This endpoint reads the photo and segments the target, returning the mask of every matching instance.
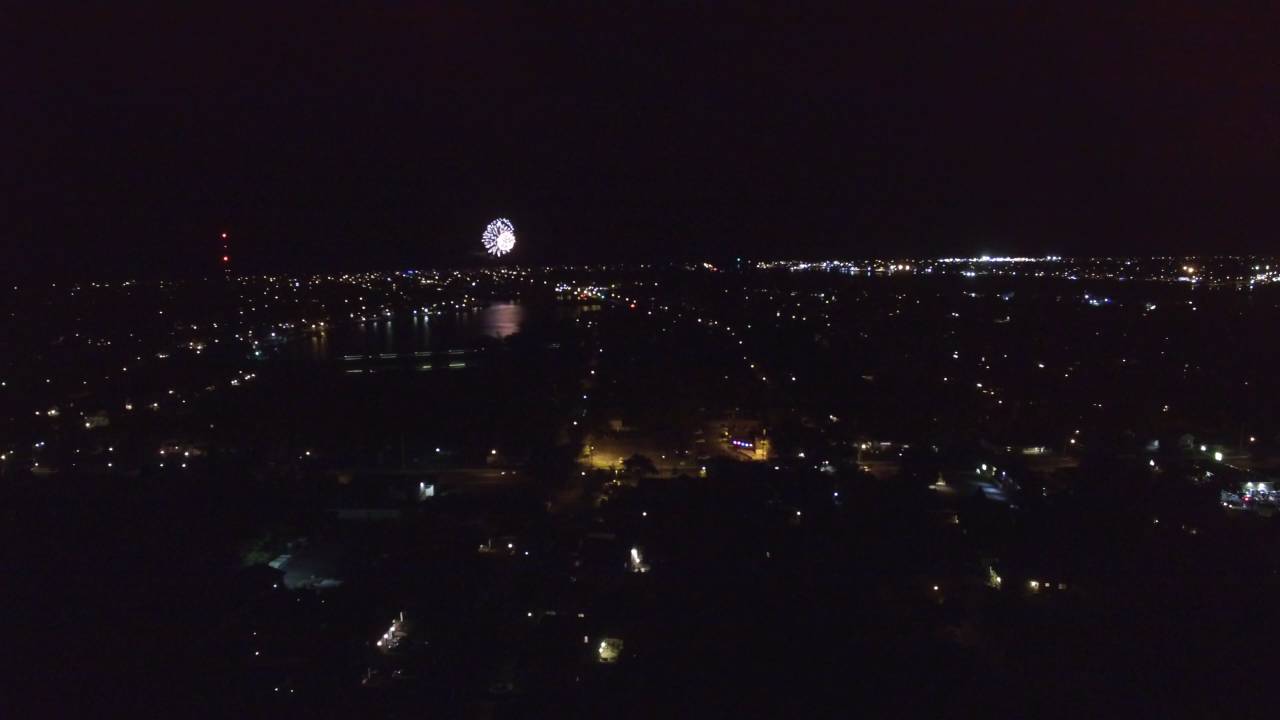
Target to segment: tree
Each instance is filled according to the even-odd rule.
[[[623,465],[627,474],[637,478],[657,474],[657,469],[655,464],[648,456],[637,453],[623,460]]]

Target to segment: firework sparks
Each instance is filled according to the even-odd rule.
[[[504,255],[512,250],[516,242],[514,225],[506,218],[500,218],[491,222],[486,228],[482,237],[483,244],[487,252],[496,257]]]

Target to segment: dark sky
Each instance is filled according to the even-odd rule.
[[[1245,14],[1216,3],[1047,3],[892,3],[877,11],[787,3],[759,12],[701,3],[501,3],[306,3],[210,4],[100,4],[97,9],[7,12],[1,35],[0,234],[7,266],[56,275],[206,272],[217,254],[217,232],[230,230],[238,265],[245,270],[404,267],[473,263],[481,229],[494,215],[510,216],[521,234],[517,263],[708,257],[853,257],[876,254],[1274,252],[1280,216],[1280,14]]]

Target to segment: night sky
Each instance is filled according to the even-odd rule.
[[[852,11],[791,3],[751,12],[703,3],[502,3],[364,3],[216,4],[101,4],[94,9],[7,12],[1,33],[0,236],[7,272],[30,269],[40,276],[200,275],[215,270],[219,231],[231,231],[237,267],[245,271],[398,268],[476,264],[480,231],[496,215],[512,217],[522,238],[513,263],[745,257],[856,257],[907,254],[1273,252],[1280,219],[1280,12],[1249,16],[1215,3],[1055,3],[888,4],[889,9]]]

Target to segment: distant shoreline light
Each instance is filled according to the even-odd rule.
[[[943,258],[936,260],[936,262],[945,263],[965,263],[980,262],[1003,263],[1044,262],[1057,262],[1062,260],[1061,256],[1030,257],[1014,256],[1016,257],[1002,256],[998,256],[994,257],[985,255],[977,258]]]

